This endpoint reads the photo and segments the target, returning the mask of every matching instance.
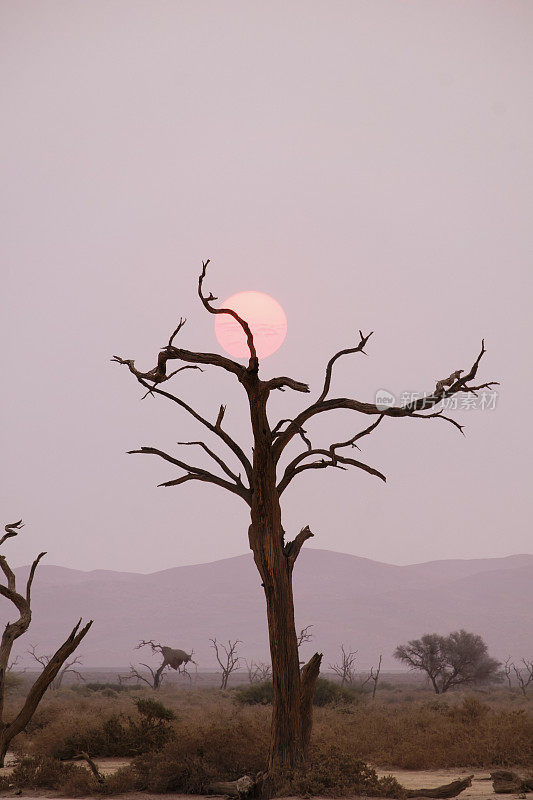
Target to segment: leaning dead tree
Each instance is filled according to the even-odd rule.
[[[380,654],[378,663],[377,667],[371,666],[370,671],[366,678],[361,682],[361,688],[368,684],[372,685],[372,700],[375,700],[381,670],[382,658],[382,654]]]
[[[300,630],[300,631],[297,635],[297,645],[299,649],[303,644],[308,642],[312,640],[313,636],[310,629],[314,625],[310,624]]]
[[[228,680],[232,672],[238,669],[241,658],[237,654],[238,645],[243,643],[239,640],[229,641],[227,645],[218,642],[215,636],[210,639],[212,648],[214,649],[217,661],[221,669],[222,675],[220,689],[227,689]]]
[[[50,685],[50,688],[54,690],[60,689],[66,674],[73,674],[81,681],[85,681],[85,678],[74,666],[83,664],[80,656],[76,656],[76,657],[66,662]],[[31,645],[27,652],[42,667],[45,668],[52,658],[51,655],[38,654],[34,645]]]
[[[151,677],[149,678],[137,667],[130,665],[130,672],[127,676],[123,676],[121,680],[131,680],[135,679],[145,683],[151,688],[155,690],[159,689],[164,679],[164,672],[168,668],[178,671],[190,676],[186,669],[186,665],[190,662],[195,663],[192,658],[194,651],[189,654],[182,650],[164,646],[151,640],[142,640],[134,649],[139,649],[146,646],[150,646],[153,653],[159,653],[162,657],[162,661],[158,668],[155,669],[147,664],[141,663],[140,666],[145,667]]]
[[[14,605],[19,615],[16,621],[7,623],[0,642],[0,766],[3,766],[6,753],[12,740],[23,731],[35,712],[47,688],[51,685],[69,656],[74,652],[92,625],[92,619],[80,630],[81,618],[65,641],[43,667],[42,671],[32,686],[19,713],[9,721],[5,720],[4,702],[5,698],[6,678],[12,648],[15,641],[28,630],[31,622],[31,588],[37,566],[46,553],[42,551],[32,563],[26,585],[24,594],[19,593],[16,588],[16,578],[4,555],[0,555],[0,567],[7,581],[7,585],[0,584],[0,594]],[[6,533],[0,540],[1,547],[8,538],[17,536],[24,523],[20,521],[5,526]]]
[[[515,674],[516,679],[522,693],[525,697],[527,694],[527,690],[530,684],[533,684],[533,660],[529,661],[525,659],[522,659],[522,666],[518,666],[514,663],[511,665]]]
[[[231,458],[232,462],[203,440],[184,442],[188,448],[199,447],[213,466],[209,469],[155,447],[145,446],[130,452],[157,456],[180,471],[161,486],[172,487],[195,481],[215,485],[235,495],[250,508],[248,539],[265,593],[273,675],[273,703],[271,737],[266,786],[282,773],[291,773],[305,758],[311,729],[312,700],[322,656],[316,652],[300,672],[293,606],[292,572],[302,546],[313,534],[307,525],[291,540],[287,539],[282,523],[281,496],[294,480],[310,470],[345,469],[352,467],[385,482],[385,473],[352,455],[364,439],[383,426],[384,421],[435,419],[448,422],[461,432],[462,425],[436,408],[441,402],[462,392],[473,394],[482,389],[490,390],[494,383],[475,384],[480,361],[485,352],[484,344],[469,371],[459,370],[443,381],[438,381],[427,394],[403,405],[380,407],[375,403],[331,394],[334,366],[345,356],[363,353],[371,335],[359,332],[359,342],[332,355],[326,367],[323,385],[314,399],[295,416],[274,422],[269,419],[268,402],[272,392],[288,390],[303,394],[311,392],[307,383],[285,376],[259,378],[259,361],[250,325],[233,310],[215,306],[216,296],[204,293],[207,261],[203,263],[198,283],[198,296],[208,314],[231,316],[243,331],[249,354],[246,365],[219,354],[189,350],[178,346],[175,340],[185,324],[182,318],[156,357],[156,366],[146,371],[138,370],[133,359],[116,356],[111,360],[127,367],[143,388],[145,396],[164,398],[194,419]],[[246,452],[224,427],[225,405],[221,405],[213,419],[208,419],[178,394],[169,391],[169,381],[186,369],[201,369],[205,367],[219,368],[238,382],[247,396],[253,442],[251,455]],[[305,426],[319,417],[340,410],[347,411],[367,421],[343,440],[317,446],[313,444]],[[296,441],[303,444],[301,452],[288,455],[289,449]],[[174,361],[182,365],[172,370]]]

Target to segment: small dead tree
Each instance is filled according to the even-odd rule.
[[[270,664],[262,662],[257,663],[252,660],[249,664],[246,660],[246,665],[248,676],[249,684],[261,683],[272,679],[272,669]]]
[[[523,658],[521,661],[524,667],[518,667],[514,663],[511,665],[515,674],[518,685],[524,696],[527,695],[528,686],[533,683],[533,660],[529,661]]]
[[[298,651],[303,644],[312,640],[313,636],[314,635],[310,632],[310,628],[313,627],[311,624],[299,630],[301,631],[297,635],[297,645]],[[298,664],[302,665],[306,662],[300,659]]]
[[[46,553],[42,551],[32,563],[24,595],[17,592],[15,575],[4,556],[0,554],[0,567],[7,581],[7,585],[0,584],[0,594],[14,605],[20,617],[14,622],[7,622],[0,643],[0,766],[4,765],[5,756],[12,740],[23,731],[35,712],[46,690],[52,683],[68,658],[76,649],[91,627],[92,619],[80,630],[81,618],[64,642],[50,659],[30,689],[19,713],[8,722],[4,717],[4,706],[7,672],[14,641],[27,631],[31,622],[31,588],[37,566]],[[16,536],[24,524],[20,521],[5,526],[6,532],[0,541],[0,546],[9,538]]]
[[[312,640],[313,636],[314,635],[310,632],[310,628],[314,626],[311,623],[300,630],[299,634],[297,634],[297,645],[299,649],[303,644]]]
[[[55,678],[50,685],[51,690],[58,690],[61,686],[64,678],[66,674],[73,674],[81,681],[85,681],[85,677],[77,670],[73,668],[76,665],[81,665],[82,661],[80,656],[77,656],[66,663]],[[39,655],[36,651],[36,647],[32,644],[27,652],[38,663],[39,663],[44,669],[53,657],[50,655]]]
[[[347,684],[352,685],[354,682],[356,676],[355,669],[356,656],[358,651],[346,651],[343,644],[341,644],[341,658],[340,663],[332,664],[329,665],[330,669],[340,678],[341,684],[343,686]]]
[[[210,638],[211,644],[215,652],[216,658],[221,668],[222,674],[220,688],[224,690],[227,688],[228,680],[231,673],[237,669],[241,658],[236,653],[238,645],[243,643],[239,640],[233,641],[229,640],[227,646],[217,641],[216,637]]]
[[[17,667],[21,660],[21,656],[18,654],[15,658],[11,660],[7,666],[6,673],[14,672],[16,667]],[[25,670],[19,670],[21,671],[16,671],[21,674],[25,672]]]
[[[374,701],[377,690],[380,675],[382,660],[382,654],[380,654],[377,669],[376,667],[375,671],[373,666],[371,666],[370,671],[367,677],[362,681],[361,688],[362,688],[368,683],[372,683],[372,700]]]
[[[510,654],[505,661],[503,667],[503,671],[505,675],[508,685],[509,690],[512,690],[512,675],[513,665]]]
[[[159,689],[163,682],[165,676],[161,668],[155,669],[149,665],[141,662],[138,668],[130,663],[130,671],[128,675],[119,676],[119,682],[137,681],[137,685],[141,682],[145,683],[150,688],[154,690]],[[148,671],[148,675],[139,668],[143,667]]]

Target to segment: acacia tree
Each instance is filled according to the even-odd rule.
[[[485,350],[484,346],[468,372],[461,377],[462,369],[439,383],[428,395],[401,406],[379,407],[375,404],[351,398],[330,396],[333,367],[344,355],[362,353],[371,335],[359,332],[359,343],[336,353],[327,363],[323,386],[317,397],[293,418],[270,422],[267,409],[271,392],[287,390],[307,394],[310,390],[306,383],[284,376],[263,379],[259,378],[259,361],[250,325],[233,310],[215,306],[216,296],[203,290],[208,261],[203,263],[198,283],[198,295],[206,311],[213,315],[228,314],[240,325],[245,336],[249,353],[246,366],[220,354],[193,351],[176,346],[174,342],[184,323],[182,319],[157,357],[156,366],[145,372],[136,368],[134,360],[115,356],[112,360],[128,367],[148,395],[162,397],[178,406],[218,440],[240,464],[236,470],[204,441],[185,442],[201,448],[213,462],[213,472],[157,448],[145,446],[129,452],[156,455],[184,473],[160,485],[171,488],[195,480],[219,486],[237,496],[249,506],[251,523],[248,530],[248,539],[265,593],[273,676],[273,704],[268,774],[272,779],[281,772],[291,772],[304,760],[311,731],[312,700],[322,656],[317,652],[300,671],[294,616],[292,581],[293,568],[303,544],[314,535],[307,525],[289,542],[282,525],[281,496],[295,478],[308,470],[353,467],[385,481],[385,475],[377,469],[345,453],[348,449],[357,447],[362,438],[371,434],[387,419],[445,419],[461,431],[461,425],[440,411],[430,411],[441,401],[460,392],[474,393],[493,384],[472,385]],[[237,380],[247,395],[253,441],[251,459],[223,426],[226,405],[221,405],[215,420],[210,421],[179,396],[161,386],[185,369],[201,369],[204,365],[221,369]],[[323,447],[314,447],[303,426],[315,417],[340,409],[349,410],[371,422],[346,439]],[[304,449],[283,465],[283,458],[296,436],[304,442]],[[170,370],[174,361],[183,363],[178,369]]]
[[[413,669],[425,671],[437,695],[441,694],[456,686],[498,680],[500,663],[488,655],[487,646],[480,635],[461,630],[445,636],[434,634],[425,634],[420,639],[409,641],[407,645],[399,645],[393,656]]]
[[[151,676],[151,679],[147,677],[137,668],[130,663],[130,674],[122,677],[122,680],[135,680],[145,682],[151,689],[159,690],[165,676],[165,670],[169,668],[179,672],[182,672],[190,677],[186,667],[188,662],[197,663],[192,660],[193,651],[189,654],[182,650],[162,645],[151,640],[142,640],[134,649],[140,649],[146,646],[150,646],[153,654],[158,653],[162,656],[162,661],[158,668],[154,669],[149,665],[141,662],[141,666],[146,668]]]
[[[7,622],[0,643],[0,767],[4,765],[5,756],[13,738],[23,731],[35,712],[46,690],[53,682],[67,659],[76,649],[92,625],[92,619],[80,630],[81,618],[65,641],[43,667],[42,671],[30,689],[19,713],[10,721],[4,720],[4,705],[6,682],[12,648],[15,641],[28,630],[31,622],[31,588],[37,566],[46,553],[42,551],[32,563],[24,594],[20,594],[16,588],[16,578],[4,555],[0,555],[0,568],[7,580],[7,586],[0,583],[0,594],[11,602],[18,611],[19,617],[15,622]],[[4,527],[6,532],[0,541],[0,546],[9,538],[17,535],[24,523],[20,520]]]

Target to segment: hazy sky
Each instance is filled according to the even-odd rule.
[[[179,343],[192,349],[217,349],[212,320],[199,306],[195,287],[202,258],[213,259],[207,287],[222,298],[243,289],[266,291],[281,303],[289,320],[285,345],[262,365],[262,375],[291,374],[318,393],[328,355],[356,341],[358,328],[375,331],[364,355],[339,361],[332,394],[373,400],[376,390],[423,392],[457,368],[469,369],[485,336],[487,352],[479,375],[502,382],[495,409],[457,411],[467,428],[466,438],[441,421],[387,420],[364,445],[362,457],[389,476],[387,485],[359,471],[305,473],[284,495],[285,528],[289,536],[308,523],[316,534],[313,545],[395,563],[531,552],[531,471],[532,131],[533,3],[529,0],[390,0],[229,2],[4,0],[0,4],[0,70],[2,222],[2,523],[25,517],[24,535],[8,546],[13,563],[26,563],[41,549],[48,550],[47,562],[76,567],[148,571],[239,554],[247,550],[247,507],[237,497],[201,483],[159,490],[155,484],[176,476],[176,470],[154,458],[123,454],[142,444],[177,451],[176,441],[198,437],[201,431],[162,399],[145,399],[131,374],[108,360],[115,352],[149,369],[180,315],[189,318]],[[186,371],[173,386],[212,419],[226,401],[228,430],[249,446],[243,391],[232,376]],[[366,420],[346,411],[308,429],[318,446],[355,433]],[[309,398],[284,392],[271,399],[272,419],[293,415]]]

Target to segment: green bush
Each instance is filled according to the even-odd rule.
[[[245,705],[267,705],[272,703],[273,697],[273,685],[272,681],[265,681],[241,687],[235,690],[235,700],[239,703]]]
[[[315,706],[324,706],[332,704],[341,705],[347,705],[357,703],[363,694],[358,690],[352,687],[343,687],[338,683],[319,677],[317,680],[315,694],[313,702]],[[273,685],[271,680],[238,688],[235,692],[235,700],[239,703],[245,705],[271,704],[273,697]]]
[[[359,701],[362,695],[361,691],[353,687],[342,686],[338,683],[319,677],[317,680],[314,701],[314,705],[319,706],[324,706],[333,704],[340,705],[348,705],[353,704]]]
[[[134,685],[130,685],[108,682],[92,682],[90,683],[86,683],[82,685],[73,685],[71,688],[75,691],[79,692],[85,689],[94,692],[109,690],[116,692],[130,692],[134,690],[138,690],[142,688],[140,684]]]

